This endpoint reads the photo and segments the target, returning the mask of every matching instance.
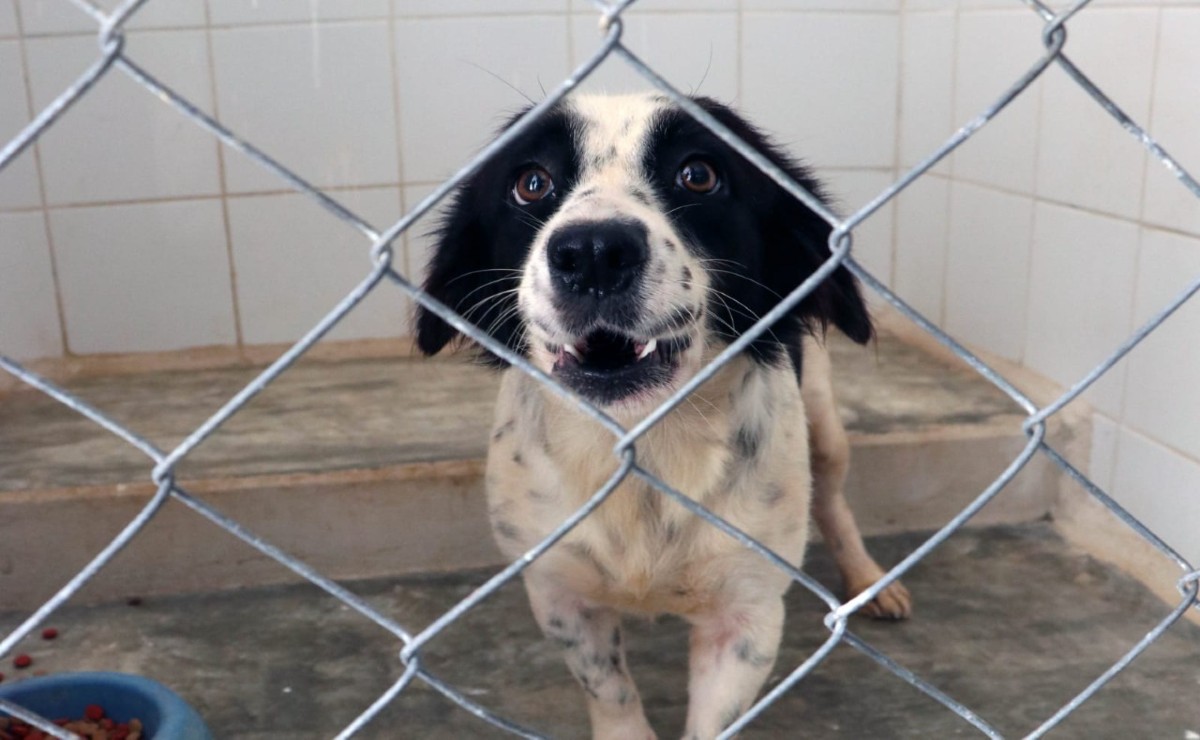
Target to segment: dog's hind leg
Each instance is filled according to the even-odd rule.
[[[844,497],[844,489],[849,463],[850,449],[845,430],[838,413],[832,385],[830,358],[827,349],[817,339],[805,338],[802,357],[801,394],[809,426],[810,454],[813,479],[813,514],[823,538],[833,555],[842,576],[846,599],[853,598],[876,582],[885,573],[867,551],[853,514]],[[880,592],[876,598],[862,607],[863,614],[882,619],[903,619],[911,616],[912,600],[907,589],[897,580]]]
[[[646,719],[639,695],[627,667],[619,614],[613,609],[594,605],[551,580],[527,575],[526,586],[535,617],[545,634],[562,648],[567,666],[585,692],[594,740],[654,740],[656,736]]]

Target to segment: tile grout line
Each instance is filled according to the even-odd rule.
[[[229,212],[227,178],[224,147],[219,138],[215,138],[214,145],[216,150],[219,186],[219,195],[226,252],[235,335],[236,349],[240,355],[245,351],[244,333],[242,323],[237,274]],[[207,57],[212,110],[212,115],[215,120],[220,121],[220,109],[218,99],[218,89],[212,28],[210,0],[203,0],[203,8],[205,19],[205,27],[204,31]]]
[[[399,70],[400,56],[397,46],[400,19],[396,12],[396,0],[391,0],[389,4],[388,39],[388,49],[390,65],[390,83],[394,117],[393,134],[396,151],[396,161],[398,181],[397,198],[402,219],[408,212],[409,205],[407,201],[405,175],[404,134]],[[401,273],[411,280],[416,278],[411,254],[409,229],[399,237],[404,267]],[[413,307],[413,302],[408,295],[401,295],[406,306]],[[406,321],[411,320],[406,315]]]
[[[737,103],[740,108],[744,103],[745,97],[744,74],[745,34],[745,21],[744,0],[738,0],[736,12],[736,43],[737,53],[735,61],[735,72]]]
[[[1154,44],[1152,50],[1152,61],[1148,111],[1144,127],[1147,132],[1151,131],[1155,118],[1159,68],[1159,63],[1162,50],[1162,37],[1166,20],[1163,6],[1160,2],[1157,8],[1157,13]],[[1148,203],[1147,194],[1150,178],[1150,169],[1155,166],[1157,161],[1148,156],[1144,157],[1142,172],[1142,186],[1139,195],[1138,214],[1140,222],[1145,224],[1147,219],[1147,209]]]
[[[562,11],[529,11],[507,12],[407,14],[401,12],[357,17],[340,17],[320,18],[318,23],[330,25],[345,25],[387,22],[393,18],[397,20],[436,21],[474,19],[551,18],[565,12],[570,17],[592,17],[594,11],[568,10]],[[292,20],[240,21],[210,22],[206,24],[186,23],[167,25],[139,26],[129,29],[131,34],[152,33],[166,33],[179,31],[230,30],[297,27],[309,28],[312,24],[310,18]],[[780,9],[746,10],[746,14],[767,15],[887,16],[896,14],[894,10],[849,9],[840,10],[832,8],[810,9]],[[635,16],[725,15],[740,12],[732,9],[710,9],[706,10],[665,8],[646,12],[637,12]],[[95,36],[94,31],[83,29],[38,32],[26,34],[25,38],[35,39],[72,37],[83,38]],[[0,41],[18,38],[13,36],[0,36]]]
[[[895,85],[893,150],[891,179],[894,182],[900,178],[903,166],[901,154],[902,146],[904,94],[906,37],[905,24],[907,17],[907,0],[901,0],[898,8],[896,33],[897,39],[896,81]],[[898,223],[898,200],[902,193],[897,193],[889,204],[892,217],[892,227],[890,231],[890,248],[889,271],[887,283],[889,287],[895,288],[899,250]]]
[[[948,318],[948,294],[950,283],[949,270],[954,199],[954,191],[958,181],[955,164],[956,160],[955,154],[952,150],[943,161],[947,185],[945,199],[945,222],[943,228],[944,247],[941,257],[942,268],[938,322],[940,326],[946,325]],[[956,3],[953,12],[950,45],[951,59],[950,72],[950,130],[954,130],[957,119],[959,51],[961,19],[961,7]]]
[[[221,192],[212,192],[156,197],[142,197],[126,200],[70,202],[46,206],[51,211],[115,207],[215,200],[222,197]],[[406,185],[429,185],[425,182],[401,183],[390,181],[386,182],[346,185],[338,185],[322,186],[322,190],[328,192],[357,192],[381,190]],[[251,191],[234,191],[227,194],[230,199],[241,199],[262,198],[296,194],[295,190],[287,188]],[[38,210],[41,206],[29,206],[0,209],[0,215],[15,213],[26,213]]]
[[[38,190],[39,206],[34,209],[41,212],[44,232],[50,264],[61,347],[60,352],[63,357],[73,356],[70,348],[64,299],[60,276],[59,264],[47,200],[44,167],[41,154],[41,137],[33,142],[29,152],[33,159]],[[32,120],[35,110],[30,62],[27,46],[27,40],[24,34],[24,19],[18,2],[13,2],[13,9],[18,33],[17,40],[22,66],[22,78],[26,101],[26,114]]]

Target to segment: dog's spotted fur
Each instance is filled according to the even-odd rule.
[[[828,226],[662,97],[642,96],[571,98],[469,181],[446,216],[425,286],[430,292],[625,424],[635,424],[828,258]],[[568,666],[586,693],[595,738],[654,738],[625,661],[619,614],[677,613],[693,623],[687,737],[712,738],[750,706],[772,667],[781,636],[787,575],[631,475],[610,498],[526,571],[525,580],[535,616],[545,633],[563,647]],[[828,322],[862,343],[872,330],[854,278],[841,270],[637,442],[637,463],[797,565],[806,546],[810,506],[840,565],[849,593],[859,593],[883,573],[866,552],[842,493],[849,450],[833,402],[827,353],[815,337]],[[507,370],[503,377],[486,469],[489,510],[497,543],[508,556],[518,558],[581,506],[616,471],[611,435],[520,371]],[[703,98],[698,102],[816,193],[817,183],[732,111]],[[453,330],[427,311],[418,318],[418,345],[433,354],[454,338]],[[904,617],[911,608],[906,590],[894,583],[868,609],[878,616]]]

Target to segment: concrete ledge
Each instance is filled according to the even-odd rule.
[[[262,537],[332,577],[353,579],[472,568],[499,563],[487,526],[482,493],[482,469],[496,378],[461,361],[361,357],[342,361],[306,361],[282,377],[181,464],[179,480],[186,489]],[[866,533],[924,530],[940,526],[978,495],[1016,456],[1026,441],[1014,405],[986,382],[885,334],[872,349],[834,342],[836,383],[854,449],[849,494]],[[129,521],[153,493],[147,459],[95,425],[34,391],[19,391],[0,398],[0,578],[4,607],[29,608],[47,598]],[[173,501],[79,597],[88,603],[141,595],[213,591],[298,580],[291,572]],[[67,385],[91,402],[163,447],[173,446],[253,376],[254,368],[234,367],[79,377]],[[1057,474],[1040,458],[1023,471],[972,524],[1024,522],[1045,517],[1055,503]],[[1087,430],[1060,424],[1055,437],[1069,443]]]

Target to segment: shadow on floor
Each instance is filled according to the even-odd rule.
[[[898,625],[853,618],[851,630],[979,714],[1007,736],[1025,735],[1101,673],[1170,611],[1141,585],[1068,548],[1046,524],[964,531],[939,548],[905,578],[918,604],[915,619]],[[148,600],[144,604],[64,609],[51,620],[62,635],[52,643],[33,638],[19,650],[35,657],[34,671],[121,670],[146,674],[174,687],[201,711],[219,739],[272,740],[332,737],[399,677],[398,644],[389,634],[311,586],[292,586],[197,597]],[[556,738],[587,738],[583,699],[553,647],[540,639],[519,584],[511,584],[430,644],[424,663],[434,673],[500,714]],[[744,738],[939,738],[980,736],[973,728],[848,646],[839,646],[825,662],[752,725]],[[1050,738],[1194,738],[1200,727],[1200,627],[1180,622]],[[652,722],[664,739],[680,734],[686,707],[686,626],[676,619],[629,623],[629,660]],[[408,688],[361,737],[435,739],[505,737],[419,682]],[[415,631],[430,622],[486,578],[486,572],[350,584],[353,590]],[[801,662],[826,639],[821,603],[798,587],[791,590],[785,642],[772,684]],[[894,563],[921,543],[923,535],[876,538],[869,545],[883,563]],[[831,562],[818,544],[805,568],[827,585],[836,583]],[[14,627],[23,615],[0,614],[0,631]],[[5,666],[6,680],[20,679]]]

